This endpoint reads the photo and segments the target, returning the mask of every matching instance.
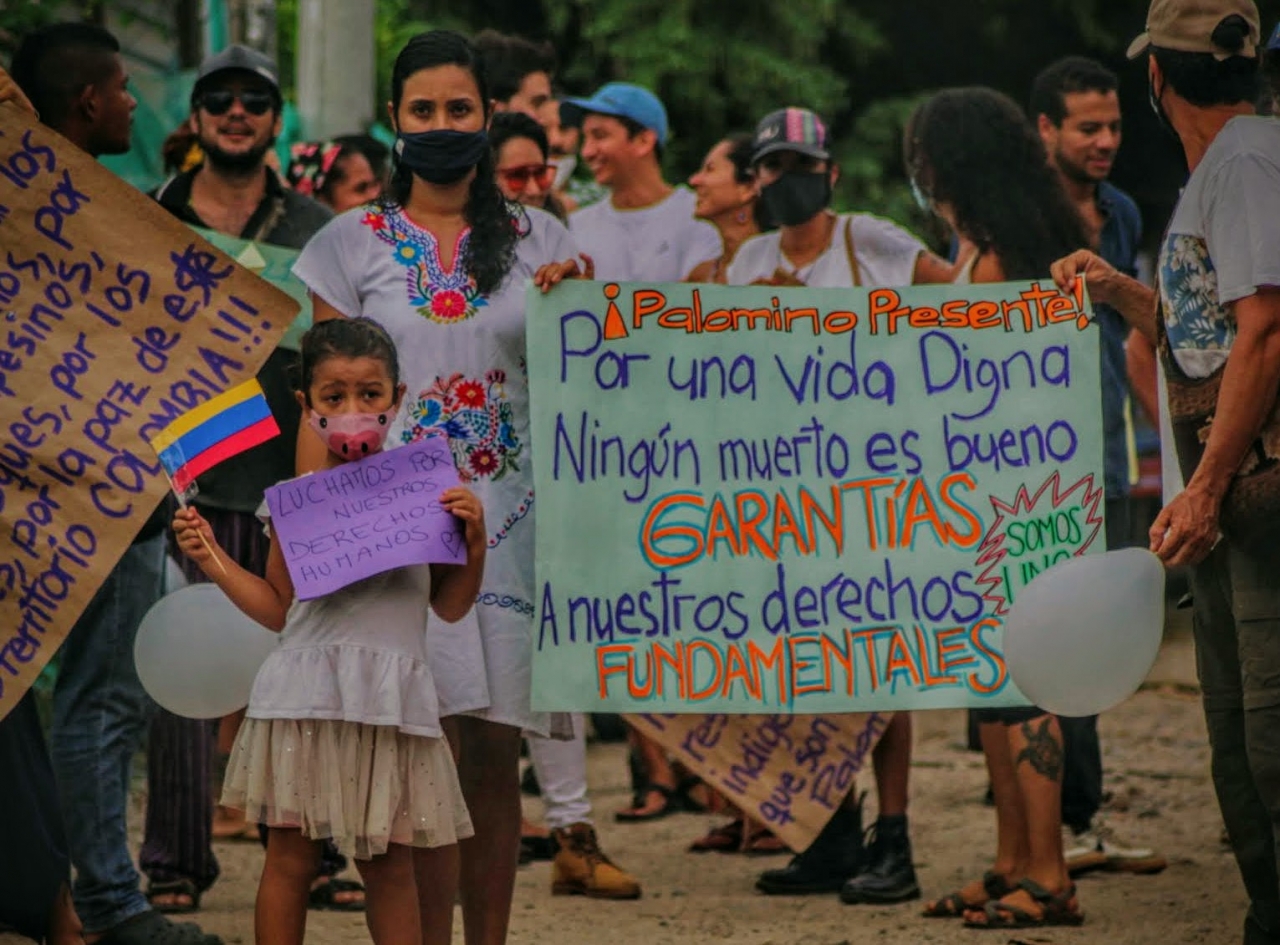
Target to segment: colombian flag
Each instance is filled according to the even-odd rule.
[[[279,435],[280,431],[270,411],[260,384],[254,379],[229,390],[181,416],[154,437],[151,442],[172,482],[174,490],[181,494],[191,486],[197,477],[223,461]]]

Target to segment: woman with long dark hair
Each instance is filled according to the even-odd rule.
[[[550,718],[531,712],[532,621],[534,612],[533,493],[525,354],[525,289],[531,280],[544,287],[579,273],[572,242],[564,226],[547,213],[508,202],[496,184],[493,156],[486,133],[491,100],[481,59],[469,41],[457,32],[437,30],[415,36],[399,54],[393,69],[389,116],[397,137],[393,174],[381,202],[340,215],[312,240],[294,268],[312,292],[316,321],[345,317],[374,319],[388,330],[400,351],[408,392],[391,430],[393,441],[408,443],[433,435],[447,435],[461,480],[480,497],[490,529],[484,582],[474,609],[467,619],[434,629],[428,650],[446,732],[457,754],[461,787],[475,826],[475,837],[460,844],[459,871],[432,878],[423,918],[449,923],[458,876],[467,944],[500,945],[506,938],[520,840],[519,749],[522,730],[550,734]],[[305,426],[299,444],[300,469],[315,468],[324,446]]]
[[[1012,100],[991,89],[976,87],[943,90],[920,106],[910,120],[905,134],[904,157],[918,201],[950,224],[961,240],[974,244],[979,252],[961,271],[959,281],[990,282],[1048,277],[1049,267],[1064,246],[1072,250],[1089,244],[1087,231],[1048,160],[1038,134]]]
[[[978,253],[961,269],[955,281],[979,283],[1048,278],[1052,262],[1090,243],[1087,231],[1047,159],[1040,137],[1011,99],[986,87],[943,90],[923,104],[908,123],[904,152],[908,172],[919,201],[951,225],[961,240],[975,245]],[[934,918],[963,917],[967,926],[978,928],[1013,928],[1081,924],[1083,918],[1063,856],[1061,817],[1062,738],[1058,719],[1038,707],[977,710],[979,729],[996,807],[997,847],[994,862],[982,879],[927,905],[924,914]]]

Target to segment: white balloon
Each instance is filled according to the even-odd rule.
[[[1036,705],[1061,716],[1076,717],[1100,714],[1136,692],[1156,659],[1163,634],[1165,570],[1157,557],[1145,549],[1132,548],[1067,559],[1036,576],[1016,598],[1004,623],[1004,655],[1012,681]]]
[[[258,624],[240,611],[216,585],[208,583],[191,584],[164,597],[152,607],[140,624],[135,643],[135,665],[143,686],[155,702],[176,715],[197,719],[219,718],[247,706],[255,675],[279,641],[279,635]]]

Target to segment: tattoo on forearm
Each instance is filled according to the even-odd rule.
[[[1035,729],[1031,720],[1022,722],[1022,732],[1027,741],[1027,746],[1019,753],[1014,766],[1028,762],[1037,773],[1051,781],[1061,781],[1063,766],[1063,750],[1061,742],[1052,731],[1053,718],[1046,715]]]

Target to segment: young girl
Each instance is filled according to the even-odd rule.
[[[355,858],[367,890],[367,923],[376,945],[449,943],[453,910],[415,882],[415,876],[457,876],[457,840],[473,835],[451,752],[440,727],[436,690],[427,662],[428,606],[444,621],[455,622],[467,614],[480,590],[487,536],[482,507],[470,490],[456,488],[444,491],[440,504],[466,523],[467,563],[461,566],[411,566],[380,574],[315,600],[297,602],[278,538],[273,533],[264,580],[241,568],[216,548],[208,524],[193,507],[179,512],[174,523],[181,549],[251,618],[282,634],[282,643],[259,671],[227,772],[222,802],[269,826],[267,853],[256,905],[255,940],[274,945],[303,942],[308,893],[323,837],[332,837]],[[307,420],[328,448],[324,469],[380,449],[405,392],[392,339],[374,321],[343,318],[315,325],[302,339],[300,402]]]

